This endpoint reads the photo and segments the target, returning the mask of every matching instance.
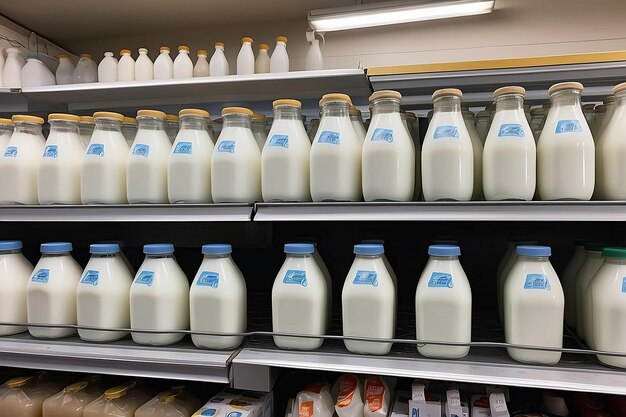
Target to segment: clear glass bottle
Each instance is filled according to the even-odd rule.
[[[259,48],[259,52],[255,62],[255,73],[270,73],[270,58],[268,52],[269,48],[269,44],[260,44]]]
[[[166,132],[169,139],[172,144],[176,138],[180,127],[180,121],[179,116],[170,114],[165,115],[165,123],[164,127]]]
[[[626,83],[622,83],[612,88],[616,103],[612,116],[605,129],[600,141],[596,140],[596,186],[599,198],[610,200],[626,200],[626,179],[623,173],[623,168],[626,163],[626,145],[624,142],[624,133],[626,130]]]
[[[252,132],[254,136],[260,151],[262,151],[267,139],[266,125],[267,119],[265,115],[261,114],[254,113],[252,116],[251,127]]]
[[[85,150],[86,150],[89,144],[92,135],[95,128],[95,124],[93,116],[79,116],[80,120],[78,125],[78,129],[82,145]]]
[[[135,139],[138,128],[138,124],[136,119],[132,117],[124,117],[121,129],[123,135],[129,148],[131,147]]]
[[[355,106],[351,105],[349,111],[350,119],[353,127],[358,138],[362,145],[364,140],[367,133],[363,123],[361,112]]]
[[[11,119],[4,118],[0,118],[0,154],[4,154],[5,149],[13,133],[14,129],[13,123]]]

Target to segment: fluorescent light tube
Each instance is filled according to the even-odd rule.
[[[495,0],[449,0],[445,1],[429,0],[424,1],[414,0],[402,0],[400,1],[384,1],[360,5],[337,8],[313,10],[309,12],[308,19],[312,28],[319,32],[326,32],[407,23],[489,13],[493,11]]]

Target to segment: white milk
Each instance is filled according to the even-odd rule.
[[[12,136],[14,129],[11,119],[0,118],[0,154],[4,154],[5,149],[9,142],[11,136]]]
[[[603,260],[601,254],[606,245],[590,243],[585,245],[585,257],[583,263],[577,273],[575,279],[575,295],[574,302],[576,306],[576,332],[578,337],[584,340],[586,335],[589,316],[585,310],[585,301],[587,293],[587,288],[592,279],[602,264]],[[590,342],[585,340],[588,344]]]
[[[3,86],[13,88],[21,88],[21,68],[25,65],[25,61],[20,54],[19,48],[6,48],[7,58],[4,64],[2,80],[3,82]]]
[[[27,285],[27,314],[29,323],[38,324],[53,324],[76,325],[76,288],[80,280],[82,268],[71,256],[72,244],[63,242],[43,243],[41,249],[42,256],[36,265]],[[35,337],[46,338],[61,338],[75,334],[77,330],[70,328],[28,327],[30,334]]]
[[[452,89],[436,90],[433,95],[434,109],[433,117],[426,133],[423,145],[421,166],[422,172],[422,190],[426,201],[448,200],[469,201],[473,193],[473,183],[474,161],[472,143],[462,115],[460,106],[462,94],[460,90]]]
[[[517,261],[506,279],[504,289],[504,325],[506,342],[512,344],[557,348],[562,348],[564,307],[564,296],[559,279],[549,260],[551,249],[545,246],[518,246],[516,251],[519,256]],[[554,365],[560,360],[561,352],[530,350],[515,348],[507,348],[509,355],[518,362],[549,365]]]
[[[83,204],[127,204],[126,185],[126,168],[129,150],[121,130],[123,116],[117,113],[97,112],[94,116],[96,126],[86,151],[82,159],[81,178],[81,199]]]
[[[209,76],[209,63],[207,59],[208,57],[208,52],[205,50],[197,50],[197,59],[196,63],[193,68],[193,77],[204,77]]]
[[[349,114],[351,123],[354,130],[362,146],[365,139],[367,132],[363,123],[361,113],[356,107],[350,105]]]
[[[415,300],[416,322],[416,334],[418,340],[425,341],[471,343],[472,292],[467,277],[459,261],[460,247],[452,245],[431,245],[428,250],[430,259],[421,275],[417,286]],[[469,346],[457,346],[431,345],[425,344],[417,347],[419,353],[424,356],[436,358],[461,358],[467,355],[469,351]]]
[[[597,197],[609,200],[622,200],[626,199],[626,179],[622,171],[626,158],[626,146],[623,139],[623,134],[626,128],[626,84],[622,83],[615,87],[613,91],[616,96],[616,102],[613,106],[613,115],[603,131],[601,138],[595,137],[596,141],[596,179]]]
[[[222,110],[224,125],[217,142],[215,150],[211,158],[211,185],[212,195],[214,203],[231,202],[250,203],[261,200],[261,154],[251,130],[251,121],[252,111],[242,108],[233,107]]]
[[[138,128],[138,124],[136,119],[132,117],[124,117],[123,123],[121,127],[121,131],[127,144],[130,150],[135,139]]]
[[[524,113],[522,105],[525,91],[522,87],[504,87],[494,91],[494,99],[496,103],[496,113],[487,136],[483,153],[483,192],[486,200],[532,200],[535,192],[536,178],[536,147],[532,132]]]
[[[331,301],[328,297],[329,292],[326,279],[320,267],[313,256],[314,250],[314,244],[303,243],[301,244],[286,244],[284,249],[287,256],[275,279],[272,289],[272,324],[273,332],[323,336],[326,332]],[[274,342],[281,349],[314,350],[322,345],[323,339],[274,336]]]
[[[383,200],[394,201],[412,201],[415,185],[415,150],[412,138],[403,123],[399,110],[401,95],[394,91],[386,90],[376,92],[370,96],[370,104],[373,116],[362,149],[362,184],[364,200],[369,201]]]
[[[63,53],[58,55],[57,57],[59,60],[59,64],[55,72],[56,84],[60,85],[65,84],[71,84],[73,81],[73,76],[74,66],[70,59],[68,55]]]
[[[148,55],[148,50],[145,48],[138,48],[139,55],[135,64],[135,73],[134,78],[138,81],[145,81],[154,79],[154,66],[151,60]]]
[[[214,46],[215,46],[215,50],[209,62],[210,72],[210,76],[222,76],[229,75],[229,65],[224,53],[224,42],[216,42]]]
[[[278,36],[276,39],[276,45],[271,57],[270,64],[270,72],[272,73],[289,72],[289,59],[288,54],[286,48],[288,39],[284,36]]]
[[[50,114],[48,118],[51,128],[39,165],[38,178],[38,199],[40,204],[81,204],[80,185],[81,162],[84,149],[78,130],[79,117],[67,114]]]
[[[91,257],[84,270],[76,291],[77,305],[77,325],[104,328],[130,328],[130,314],[129,293],[133,278],[130,271],[120,253],[120,248],[118,244],[91,244],[90,249]],[[128,332],[118,332],[78,329],[79,336],[84,340],[95,342],[108,342],[120,339],[127,336]]]
[[[27,292],[27,283],[33,271],[33,266],[21,253],[22,245],[22,241],[0,241],[0,322],[15,323],[27,323],[27,308],[26,304]],[[26,327],[10,326],[0,326],[0,336],[15,334],[26,331]]]
[[[462,115],[472,143],[473,158],[474,164],[474,178],[472,200],[484,200],[483,189],[483,142],[480,138],[474,124],[474,116],[472,112],[463,110]]]
[[[202,247],[204,258],[191,286],[190,295],[190,330],[195,331],[222,333],[240,333],[246,331],[247,317],[247,300],[246,285],[243,275],[231,257],[232,247],[226,244],[209,244]],[[244,336],[191,335],[192,341],[197,347],[207,349],[234,349],[242,343]]]
[[[349,117],[350,98],[343,94],[326,94],[320,101],[320,105],[322,114],[319,126],[312,145],[310,163],[310,182],[311,194],[313,201],[360,201],[362,192],[361,187],[361,163],[362,143],[355,132]]]
[[[165,114],[159,111],[141,110],[137,113],[138,129],[135,139],[128,155],[128,162],[126,175],[127,197],[129,203],[168,203],[167,174],[168,159],[171,147],[171,143],[164,129]]]
[[[475,124],[475,128],[482,142],[485,143],[486,138],[490,127],[490,115],[489,111],[480,111],[477,115],[477,119]]]
[[[117,67],[117,81],[135,81],[135,62],[131,55],[131,51],[127,49],[122,49],[120,52],[121,57],[120,58]]]
[[[593,194],[595,178],[595,154],[593,138],[581,109],[580,98],[583,87],[578,83],[560,83],[552,86],[549,91],[552,105],[548,113],[545,124],[537,145],[537,182],[539,197],[543,200],[589,200]]]
[[[311,200],[310,189],[310,157],[311,145],[301,118],[301,103],[296,100],[278,100],[273,103],[274,118],[267,140],[263,149],[261,158],[262,184],[262,193],[264,202],[279,201],[294,201],[299,202]]]
[[[266,143],[267,137],[267,133],[265,128],[267,121],[266,115],[258,114],[253,114],[251,124],[251,130],[261,153]]]
[[[297,394],[295,402],[297,409],[297,416],[302,417],[332,417],[334,413],[334,404],[327,383],[318,382],[314,382],[309,384],[301,391]]]
[[[269,44],[261,44],[259,47],[259,51],[257,57],[255,61],[255,73],[270,73],[270,57],[268,53],[269,48]]]
[[[187,330],[189,326],[189,281],[173,256],[174,248],[172,244],[151,244],[144,247],[145,258],[135,277],[130,290],[130,321],[132,329],[151,330]],[[175,333],[136,333],[131,333],[134,342],[140,344],[158,346],[170,345],[179,341],[183,338],[185,334]]]
[[[576,241],[574,253],[567,264],[562,275],[562,284],[565,297],[565,320],[566,324],[572,327],[576,327],[576,312],[577,308],[576,299],[576,276],[584,261],[585,257],[584,242]]]
[[[384,251],[383,245],[375,244],[359,244],[354,247],[355,258],[344,283],[342,294],[342,319],[344,336],[392,339],[395,335],[396,311],[396,289],[391,276],[382,258]],[[344,344],[349,351],[356,353],[383,355],[389,353],[393,343],[381,342],[369,342],[350,340],[344,340]]]
[[[166,132],[171,144],[174,142],[179,130],[180,126],[180,120],[179,116],[175,115],[167,114],[165,117],[165,121],[164,128],[165,132]]]
[[[193,64],[189,55],[190,51],[188,46],[182,45],[178,47],[178,54],[174,61],[173,66],[173,78],[177,79],[192,78],[193,76]]]
[[[153,69],[153,73],[154,79],[169,79],[173,78],[173,63],[172,59],[170,55],[170,48],[166,46],[161,46],[159,55],[156,59],[154,63]]]
[[[168,158],[167,167],[167,180],[168,198],[170,203],[212,203],[211,188],[211,159],[214,149],[214,145],[207,129],[207,121],[210,114],[204,110],[190,109],[180,111],[181,126]]]
[[[92,135],[95,128],[94,118],[91,116],[80,116],[80,121],[78,125],[78,129],[81,142],[83,147],[83,151],[87,149]],[[82,155],[81,158],[82,161]]]
[[[117,81],[117,70],[118,60],[114,56],[113,52],[104,52],[104,58],[100,62],[97,67],[98,73],[98,82],[113,82]]]
[[[242,45],[237,58],[237,75],[247,75],[254,74],[254,69],[255,65],[254,54],[251,46],[254,39],[247,37],[245,37],[240,40]]]
[[[0,159],[0,204],[38,204],[38,169],[45,143],[45,139],[42,132],[43,119],[33,116],[20,116],[13,116],[15,129]]]
[[[414,182],[413,201],[419,201],[421,198],[421,188],[422,184],[421,177],[421,145],[419,129],[419,121],[413,112],[401,112],[400,115],[405,126],[412,140],[412,144],[414,149],[415,171]],[[371,124],[371,118],[368,121],[368,131]]]

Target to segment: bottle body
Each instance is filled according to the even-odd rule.
[[[237,57],[237,75],[249,75],[254,74],[254,69],[255,65],[254,54],[251,46],[251,42],[243,42],[239,53]]]
[[[117,72],[118,60],[114,57],[112,52],[105,52],[105,56],[101,61],[98,66],[98,82],[113,82],[117,81]]]
[[[189,56],[189,49],[179,49],[179,52],[173,63],[173,78],[176,79],[193,78],[193,64]]]
[[[209,63],[206,55],[202,54],[198,54],[196,63],[193,68],[193,77],[205,77],[210,75],[209,67]]]
[[[305,70],[319,70],[323,69],[323,59],[321,50],[319,44],[319,40],[316,39],[312,40],[307,52],[305,59]]]
[[[145,81],[154,79],[154,65],[153,63],[147,54],[149,52],[144,48],[139,48],[139,55],[135,64],[135,72],[134,79],[138,81]]]
[[[272,73],[289,72],[289,59],[288,54],[286,48],[286,43],[282,41],[277,41],[276,46],[272,54],[270,61],[270,72]]]
[[[3,86],[11,88],[19,88],[22,86],[21,81],[21,69],[25,64],[25,60],[21,57],[17,48],[6,48],[7,56],[5,63],[4,61],[3,74],[2,80],[3,82]]]
[[[59,57],[59,64],[55,72],[56,84],[71,84],[73,81],[72,74],[73,76],[74,66],[68,57]]]
[[[260,49],[257,57],[255,63],[255,73],[270,73],[270,58],[267,49]]]
[[[156,59],[154,63],[153,70],[154,79],[169,79],[173,78],[173,61],[170,55],[170,51],[169,48],[165,50],[162,48],[159,55]]]
[[[600,250],[585,250],[585,258],[575,277],[575,293],[576,315],[576,332],[579,338],[587,342],[591,346],[592,341],[585,339],[586,335],[591,334],[589,327],[590,325],[585,303],[588,293],[588,287],[591,281],[601,266],[603,261]]]
[[[30,277],[33,271],[33,265],[24,257],[19,249],[0,251],[0,321],[11,323],[27,323],[27,285]],[[20,333],[26,331],[26,327],[8,326],[0,326],[0,335],[8,335]]]
[[[224,49],[223,45],[221,46],[216,46],[215,51],[210,60],[209,65],[209,70],[210,76],[224,76],[229,75],[229,66],[224,53]]]
[[[81,57],[76,66],[73,73],[73,83],[92,83],[98,81],[98,68],[95,62],[90,58],[92,57],[86,55]]]
[[[55,85],[56,81],[55,76],[41,60],[29,57],[26,63],[21,70],[21,77],[22,87],[26,88],[31,87],[51,85]]]
[[[135,66],[136,64],[129,51],[127,52],[122,52],[120,59],[117,66],[118,73],[117,77],[118,81],[135,81]]]
[[[596,170],[597,174],[596,183],[598,190],[598,197],[602,199],[613,200],[621,200],[626,199],[626,182],[624,176],[621,172],[621,168],[626,160],[626,147],[623,142],[623,133],[626,126],[626,97],[624,92],[618,92],[617,103],[615,107],[614,113],[603,132],[602,139],[596,142]]]

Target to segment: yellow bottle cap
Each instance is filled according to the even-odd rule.
[[[114,119],[119,121],[123,121],[124,117],[123,115],[118,113],[112,112],[96,112],[92,115],[94,119],[103,118]]]
[[[170,114],[166,114],[168,115],[165,115],[165,120],[171,122],[179,122],[179,116]]]
[[[25,376],[27,377],[20,377],[14,378],[6,382],[6,385],[10,388],[16,388],[24,386],[29,383],[32,379],[34,377],[30,376]]]
[[[34,123],[38,124],[43,125],[44,121],[44,119],[40,117],[28,115],[14,115],[12,116],[12,120],[15,124],[15,122],[25,122]]]
[[[120,385],[107,390],[106,390],[104,394],[105,398],[111,400],[120,398],[125,395],[126,395],[129,389],[130,389],[130,385],[126,384],[122,385]]]
[[[92,55],[88,53],[82,53],[84,54],[80,54],[80,58],[87,58],[91,59],[92,57]]]
[[[11,119],[4,118],[0,118],[0,124],[5,125],[12,125],[13,123]]]
[[[551,95],[556,92],[571,89],[580,90],[581,92],[584,88],[584,87],[581,83],[577,82],[565,82],[561,83],[558,83],[551,86],[548,90],[549,95]]]
[[[199,116],[203,117],[208,118],[210,117],[209,112],[206,111],[201,109],[182,109],[179,113],[179,117],[191,115],[194,116]]]
[[[166,114],[164,112],[156,110],[139,110],[137,113],[137,117],[154,117],[158,118],[165,119]]]
[[[385,98],[396,99],[400,100],[402,98],[401,93],[398,92],[393,90],[382,90],[374,92],[369,98],[370,103],[371,102],[378,99]]]
[[[283,36],[277,36],[276,39],[277,42],[282,42],[287,43],[288,41],[287,37]]]
[[[165,51],[169,52],[172,50],[167,46],[161,46],[160,49],[161,52]]]
[[[339,93],[331,93],[323,95],[319,103],[320,106],[327,102],[332,101],[342,101],[346,102],[351,105],[352,103],[351,99],[347,94]]]
[[[184,45],[180,45],[179,47],[178,45],[178,50],[180,51],[184,50],[188,52],[189,52],[190,48],[188,46]]]
[[[123,124],[131,124],[136,125],[138,124],[136,118],[130,117],[124,117],[123,120]]]
[[[253,43],[253,39],[250,37],[244,37],[241,39],[241,43],[250,42],[248,43]]]
[[[251,117],[253,116],[253,111],[247,108],[241,107],[225,107],[227,108],[223,108],[221,113],[223,117],[224,116],[230,114],[242,114]]]
[[[432,95],[432,99],[433,101],[436,99],[440,97],[449,95],[459,97],[463,97],[463,94],[461,90],[454,88],[447,88],[443,89],[440,89],[435,91]]]
[[[80,122],[80,117],[75,115],[69,114],[57,113],[53,113],[48,115],[48,120],[49,122],[53,120],[62,120],[69,121],[77,123]]]
[[[81,123],[85,123],[94,124],[94,117],[90,116],[79,116],[80,122]]]
[[[525,90],[523,87],[519,86],[505,86],[507,87],[502,87],[495,90],[493,94],[494,99],[495,98],[506,94],[516,94],[524,96],[525,94]]]
[[[88,382],[86,381],[80,381],[66,387],[63,392],[70,394],[78,392],[82,390],[88,386]]]
[[[278,99],[273,102],[273,108],[275,108],[279,106],[294,106],[300,108],[301,108],[302,104],[299,100],[291,99]]]
[[[131,55],[131,50],[127,49],[123,49],[121,50],[120,51],[120,55],[126,54]]]

